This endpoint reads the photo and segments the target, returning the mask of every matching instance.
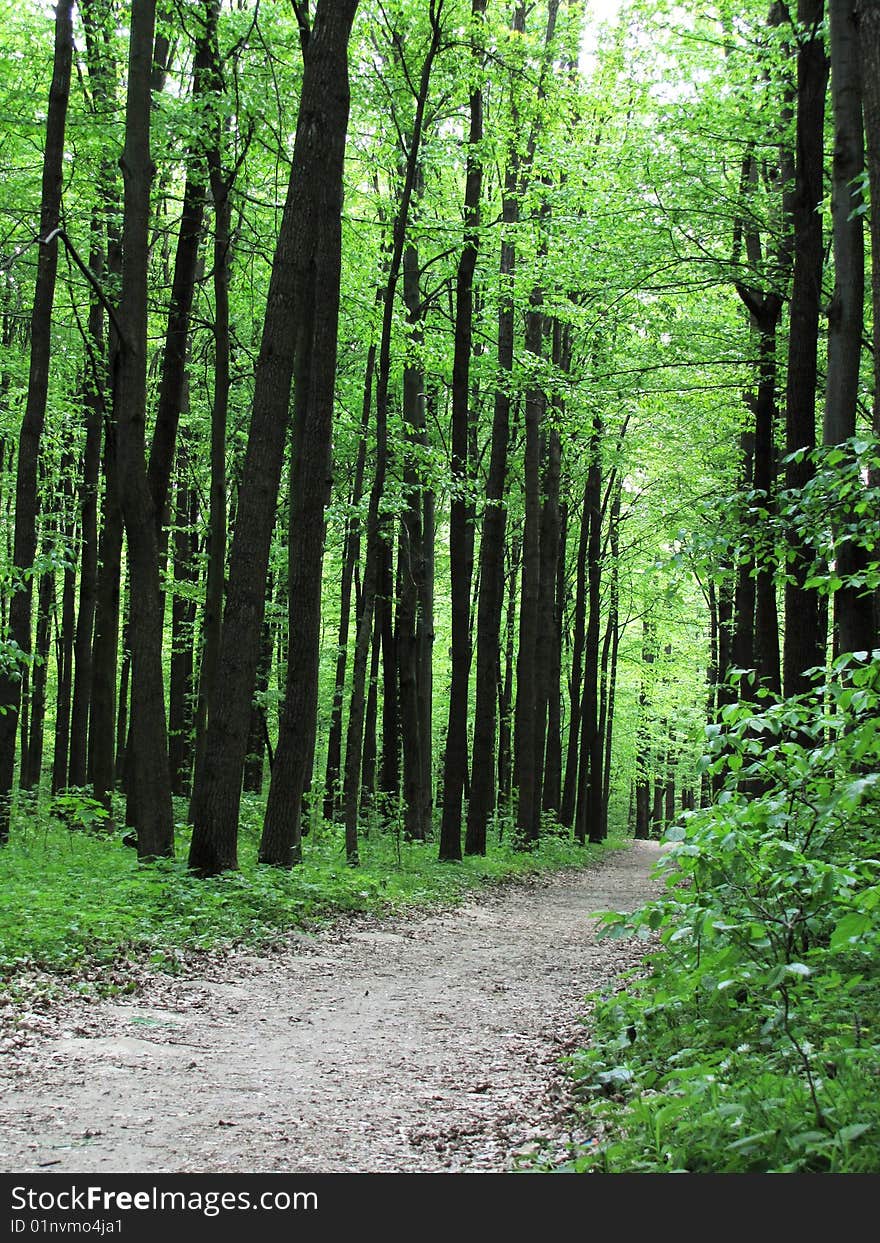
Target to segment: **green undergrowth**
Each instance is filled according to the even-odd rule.
[[[880,1163],[880,652],[841,658],[830,682],[815,694],[777,702],[770,696],[724,709],[722,726],[709,727],[703,769],[720,786],[715,805],[685,815],[669,835],[672,847],[661,864],[666,874],[665,894],[633,914],[606,914],[609,935],[659,936],[663,947],[652,959],[650,975],[623,982],[612,994],[593,995],[589,1042],[570,1061],[588,1130],[605,1138],[574,1156],[568,1168],[576,1172],[878,1173]]]
[[[312,929],[345,912],[388,914],[457,903],[482,887],[534,873],[584,866],[623,841],[585,847],[549,834],[535,851],[519,852],[504,842],[491,844],[487,857],[469,857],[459,864],[439,864],[436,843],[404,843],[389,832],[372,832],[361,841],[361,866],[346,866],[342,829],[321,824],[304,839],[304,863],[289,872],[256,864],[261,809],[255,798],[244,799],[239,852],[240,870],[210,880],[198,879],[187,870],[188,829],[177,826],[177,858],[139,865],[135,851],[122,843],[120,836],[66,827],[40,808],[17,814],[10,843],[0,851],[0,884],[5,895],[0,914],[0,974],[7,977],[33,969],[74,978],[127,958],[150,961],[163,969],[174,970],[181,951],[220,950],[236,945],[265,946],[294,929]]]

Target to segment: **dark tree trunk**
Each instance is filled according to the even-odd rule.
[[[151,183],[155,172],[150,153],[151,77],[155,15],[155,0],[134,0],[131,13],[125,143],[122,160],[124,189],[123,260],[120,318],[126,338],[117,361],[118,375],[117,448],[121,504],[126,533],[130,580],[131,702],[131,734],[127,765],[129,808],[133,805],[139,857],[143,859],[173,854],[174,830],[169,771],[162,659],[163,623],[160,591],[156,517],[145,461],[147,356],[148,252]]]
[[[266,716],[263,699],[268,688],[273,652],[272,626],[264,615],[261,652],[255,680],[254,697],[252,701],[244,773],[243,787],[245,791],[258,795],[262,794],[264,762],[268,739]],[[270,599],[272,594],[270,578],[267,593]]]
[[[732,642],[732,662],[736,668],[748,671],[754,669],[755,559],[753,546],[748,541],[739,558],[737,566],[734,611],[734,628]],[[753,479],[754,465],[754,435],[750,432],[743,432],[740,439],[742,458],[740,489],[743,493],[749,488]],[[746,691],[746,685],[741,683],[741,691]]]
[[[75,625],[76,572],[68,555],[62,577],[62,602],[60,622],[56,619],[56,659],[57,683],[55,724],[51,788],[53,795],[66,788],[69,754]],[[65,493],[67,494],[66,539],[68,550],[74,546],[76,524],[73,511],[72,458],[65,454],[67,465]]]
[[[31,350],[26,405],[19,438],[17,470],[13,564],[20,577],[18,589],[11,596],[9,616],[9,637],[26,657],[31,652],[31,572],[36,552],[38,496],[38,467],[47,403],[51,348],[51,326],[56,279],[63,168],[64,141],[72,62],[72,0],[58,0],[55,22],[53,73],[50,89],[42,174],[39,258],[30,329]],[[0,804],[0,845],[9,839],[10,799],[13,788],[17,729],[21,690],[21,669],[0,675]]]
[[[525,396],[524,522],[523,527],[522,568],[514,724],[514,783],[517,789],[517,840],[525,845],[538,840],[540,828],[540,799],[541,779],[536,762],[537,711],[536,673],[541,567],[540,528],[541,505],[540,448],[546,396],[538,389],[530,386]],[[540,357],[543,332],[540,291],[533,291],[526,319],[526,349],[536,357]]]
[[[118,474],[116,462],[115,432],[111,424],[105,430],[104,461],[104,487],[92,659],[92,678],[88,743],[89,769],[95,797],[110,812],[115,779],[116,678],[119,642],[122,530],[122,517],[118,494]]]
[[[417,632],[418,677],[417,682],[420,722],[421,755],[423,767],[421,783],[422,794],[425,801],[422,812],[426,835],[430,835],[433,827],[434,785],[433,741],[433,655],[434,633],[434,580],[435,568],[434,545],[435,521],[435,497],[429,487],[422,490],[422,551],[423,561],[421,579],[419,586],[419,606]]]
[[[587,580],[588,618],[585,640],[584,674],[580,724],[581,742],[575,834],[578,840],[596,842],[602,839],[603,740],[599,726],[601,541],[601,453],[602,427],[601,415],[594,415],[586,498],[590,521],[587,555]]]
[[[375,607],[380,620],[382,659],[382,747],[377,790],[384,796],[385,807],[396,807],[400,793],[400,728],[398,686],[397,637],[394,624],[395,572],[390,524],[383,530],[379,561],[379,583]]]
[[[602,816],[602,838],[607,837],[609,818],[611,764],[618,660],[620,637],[619,596],[619,532],[621,501],[621,489],[619,481],[615,486],[610,512],[609,527],[610,564],[609,583],[609,612],[606,633],[606,646],[610,640],[610,652],[603,648],[602,667],[602,685],[600,718],[604,749],[603,765]]]
[[[400,701],[400,726],[403,762],[404,835],[410,840],[426,840],[431,830],[430,815],[432,796],[429,764],[425,764],[424,749],[431,746],[430,736],[425,736],[420,691],[420,611],[424,599],[425,553],[425,532],[423,528],[422,474],[412,457],[409,446],[426,447],[424,370],[417,362],[407,361],[404,366],[403,409],[407,446],[404,459],[404,481],[406,500],[401,522],[398,550],[398,571],[400,586],[398,597],[397,649]],[[415,246],[410,243],[403,254],[403,291],[412,343],[417,350],[421,345],[424,308],[421,295],[418,256]]]
[[[651,808],[650,803],[650,724],[649,717],[651,697],[652,666],[655,660],[655,633],[653,624],[646,617],[643,622],[642,663],[641,681],[638,704],[638,719],[636,741],[636,777],[635,798],[636,808],[635,837],[639,839],[647,839],[650,835]]]
[[[198,515],[197,494],[188,481],[189,464],[187,440],[182,435],[178,442],[174,530],[172,543],[174,583],[182,588],[175,590],[172,601],[169,705],[169,761],[172,789],[175,795],[184,797],[189,794],[193,759],[193,702],[195,606],[195,590],[198,580],[196,524]]]
[[[205,169],[199,153],[191,149],[186,180],[175,256],[156,413],[149,457],[148,478],[158,542],[162,540],[162,528],[167,525],[168,494],[180,416],[183,406],[191,314],[202,234],[205,197]],[[211,63],[207,34],[203,30],[196,42],[193,102],[198,109],[205,94],[206,78]],[[210,2],[206,7],[209,13],[214,7]]]
[[[797,123],[795,178],[792,212],[794,243],[793,281],[789,306],[788,372],[786,394],[786,455],[803,452],[799,461],[786,461],[785,487],[796,495],[810,479],[815,468],[806,455],[816,447],[815,414],[818,336],[823,258],[823,236],[821,206],[823,195],[823,143],[826,84],[828,72],[821,25],[825,0],[799,0],[797,16],[802,33],[797,58]],[[785,591],[784,692],[787,697],[807,690],[810,683],[804,672],[823,663],[817,592],[805,587],[813,555],[793,528],[787,534],[792,555]],[[727,667],[722,663],[720,675],[723,679]]]
[[[462,796],[467,779],[468,757],[467,722],[471,657],[470,595],[473,570],[473,521],[468,522],[471,504],[465,489],[474,464],[469,462],[469,433],[470,365],[473,337],[473,282],[478,250],[483,167],[480,145],[483,139],[483,94],[478,84],[470,90],[470,114],[464,202],[465,243],[459,258],[456,277],[454,345],[452,380],[451,476],[453,489],[450,517],[450,569],[452,600],[452,670],[444,767],[443,806],[439,855],[442,860],[461,860]],[[472,47],[472,64],[477,75],[483,60],[478,42],[487,0],[472,0],[471,15],[475,41]]]
[[[294,422],[291,461],[291,500],[288,573],[290,633],[284,706],[273,767],[259,856],[261,862],[288,867],[301,860],[301,823],[303,792],[310,784],[316,742],[323,554],[325,534],[325,510],[330,497],[332,412],[335,388],[341,260],[342,175],[348,108],[338,112],[332,138],[335,148],[331,182],[309,270],[312,284],[307,288],[296,346],[294,374]],[[347,95],[346,61],[343,57],[344,82],[337,82],[337,92]]]
[[[382,549],[387,544],[380,509],[387,470],[387,420],[391,354],[391,340],[395,295],[401,268],[410,204],[417,178],[425,112],[432,69],[440,44],[441,29],[439,11],[431,9],[431,34],[416,92],[415,111],[406,162],[404,180],[393,232],[392,250],[388,268],[378,360],[376,402],[376,445],[374,475],[370,495],[366,527],[366,561],[363,578],[362,607],[355,647],[353,680],[346,745],[344,788],[344,805],[347,859],[350,865],[358,864],[358,814],[360,802],[361,766],[364,731],[366,668],[376,598],[380,584]]]
[[[543,810],[558,816],[561,804],[562,788],[561,695],[562,639],[563,616],[565,607],[566,579],[567,505],[562,501],[559,506],[559,525],[557,543],[555,601],[552,627],[547,716],[546,754],[542,802]]]
[[[477,614],[477,646],[472,760],[465,846],[466,854],[485,854],[487,825],[495,805],[495,754],[496,708],[499,686],[501,616],[504,593],[504,555],[506,520],[505,496],[511,407],[509,380],[513,365],[514,322],[513,289],[515,270],[515,245],[512,231],[518,220],[517,186],[519,178],[518,162],[512,151],[504,189],[501,221],[507,231],[502,234],[497,342],[497,361],[501,379],[495,392],[490,454],[480,545],[479,574],[480,587]]]
[[[790,261],[787,229],[778,244],[763,246],[760,233],[749,212],[735,222],[735,253],[745,244],[751,281],[736,280],[736,289],[749,314],[750,324],[758,349],[757,386],[745,395],[745,402],[754,417],[753,434],[744,445],[745,467],[742,478],[743,491],[751,494],[746,512],[744,536],[749,553],[741,559],[738,587],[737,650],[741,668],[755,668],[756,682],[777,693],[781,690],[775,575],[775,550],[761,536],[775,513],[774,483],[776,474],[774,432],[776,413],[776,335],[783,304],[782,296],[773,289],[763,289],[753,282],[764,273],[766,280],[784,281]],[[749,196],[758,184],[758,163],[751,150],[743,159],[742,190],[747,209]],[[780,161],[782,183],[788,179],[790,159],[783,143]],[[780,191],[783,209],[788,206],[788,191]],[[774,6],[771,22],[781,10]],[[783,115],[791,115],[787,104]]]
[[[98,492],[104,406],[105,378],[102,365],[105,353],[103,308],[98,298],[92,294],[87,327],[92,365],[87,370],[83,385],[83,402],[86,413],[86,435],[80,486],[80,527],[79,602],[76,624],[69,757],[67,782],[76,788],[85,786],[87,779],[87,744],[92,675],[92,647],[95,618],[98,565]],[[93,214],[90,268],[99,281],[103,274],[103,254],[100,213]]]
[[[755,418],[755,458],[753,484],[757,503],[766,513],[768,521],[775,515],[775,454],[774,429],[776,418],[776,331],[782,305],[781,298],[764,299],[765,312],[759,323],[759,342],[760,356],[758,389],[753,407]],[[775,573],[775,557],[772,549],[761,548],[755,587],[755,626],[754,630],[755,664],[758,684],[765,686],[778,695],[781,691],[781,675],[779,645],[779,630]]]
[[[513,699],[513,679],[517,614],[516,605],[518,597],[516,587],[519,576],[521,557],[521,541],[514,536],[510,543],[507,583],[507,602],[505,620],[504,670],[502,678],[499,664],[495,679],[498,702],[498,767],[497,774],[499,807],[509,808],[511,803],[513,775],[512,735]]]
[[[376,350],[375,343],[371,343],[368,350],[364,386],[361,426],[351,498],[351,511],[346,523],[340,598],[340,615],[338,644],[325,776],[324,817],[328,821],[336,818],[341,806],[341,791],[340,784],[342,741],[342,720],[354,575],[360,552],[360,520],[357,510],[362,498]],[[376,301],[382,301],[380,291]]]
[[[862,100],[865,135],[866,159],[872,204],[880,204],[880,0],[859,0],[856,6],[856,19],[858,23]],[[880,440],[880,210],[873,209],[870,215],[873,365],[873,399],[872,424],[875,437]],[[874,594],[874,623],[875,647],[880,629],[880,588]],[[880,487],[880,469],[874,468],[871,472],[869,481],[873,487]]]
[[[496,386],[486,498],[482,527],[479,568],[480,591],[477,616],[477,650],[472,762],[465,853],[485,854],[487,824],[496,803],[493,780],[496,724],[496,701],[500,661],[500,627],[504,587],[503,573],[506,515],[504,504],[510,424],[510,375],[512,371],[514,331],[513,290],[516,261],[514,229],[519,219],[519,202],[526,189],[531,171],[540,122],[536,117],[524,155],[515,141],[510,146],[503,190],[497,353],[501,382]],[[545,84],[559,3],[552,0],[548,7],[543,61],[536,96],[540,103],[545,97]],[[512,29],[519,37],[525,33],[526,8],[519,2],[513,12]],[[534,789],[526,797],[531,809]],[[529,747],[530,758],[534,752],[534,739]],[[519,124],[514,108],[514,128]]]
[[[835,134],[832,183],[832,210],[835,289],[828,310],[828,355],[823,435],[825,446],[839,445],[855,435],[863,324],[864,290],[864,247],[861,178],[865,170],[859,68],[859,41],[853,0],[829,0],[831,87]],[[862,586],[847,583],[848,576],[863,580],[868,560],[863,546],[839,533],[857,517],[849,505],[850,513],[839,516],[835,550],[836,572],[845,582],[835,595],[835,619],[839,652],[872,651],[875,638],[872,594]]]
[[[381,611],[376,608],[371,640],[369,677],[366,700],[362,759],[361,810],[373,809],[374,804],[376,781],[378,697],[379,671],[381,656]]]
[[[579,751],[581,698],[583,671],[583,658],[586,629],[587,603],[587,556],[590,528],[590,482],[588,478],[584,491],[575,575],[575,597],[571,663],[569,677],[569,728],[567,744],[565,775],[560,822],[569,827],[574,824],[576,805]]]
[[[39,786],[43,760],[47,678],[51,639],[52,616],[55,598],[55,578],[53,569],[49,569],[40,574],[37,604],[37,614],[34,649],[34,662],[31,673],[27,752],[22,754],[20,784],[22,790],[30,790]],[[44,548],[47,554],[51,551],[49,542],[44,536]]]
[[[288,410],[295,363],[310,340],[302,328],[310,319],[320,268],[332,276],[333,260],[323,249],[333,250],[340,206],[341,177],[348,112],[347,47],[357,0],[318,1],[314,26],[304,53],[304,72],[290,181],[270,283],[249,433],[230,557],[229,581],[215,691],[210,707],[204,757],[196,771],[189,816],[194,826],[189,865],[204,875],[237,867],[237,825],[252,698],[260,652],[269,553],[289,419]],[[326,470],[313,482],[322,490],[327,484]]]
[[[221,159],[221,127],[219,119],[214,122],[212,142],[207,157],[214,211],[213,276],[215,313],[214,322],[214,393],[211,418],[208,563],[205,602],[202,624],[202,644],[196,720],[196,763],[202,758],[209,707],[213,694],[219,657],[226,562],[227,524],[226,439],[230,384],[230,317],[229,300],[231,211],[229,178],[224,174]],[[206,38],[210,80],[216,91],[223,88],[217,41],[217,2],[209,0]]]

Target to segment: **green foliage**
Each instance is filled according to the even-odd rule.
[[[877,882],[880,771],[880,651],[869,660],[844,657],[834,666],[829,684],[794,700],[730,705],[722,725],[708,728],[704,767],[722,786],[715,806],[688,814],[668,835],[673,844],[664,861],[667,893],[631,916],[611,913],[604,920],[609,935],[659,935],[664,949],[651,958],[651,972],[615,997],[595,999],[595,1039],[571,1063],[588,1111],[609,1129],[610,1137],[597,1151],[575,1157],[572,1169],[714,1172],[863,1172],[880,1168],[880,975],[880,886]]]
[[[172,970],[180,950],[221,949],[239,943],[257,946],[277,939],[290,929],[311,927],[344,911],[399,913],[411,908],[459,902],[482,885],[544,870],[579,866],[602,853],[598,847],[585,849],[553,837],[527,856],[501,843],[485,858],[470,858],[453,867],[436,862],[436,843],[398,843],[391,834],[374,833],[362,843],[361,868],[346,867],[341,830],[323,825],[310,834],[304,864],[289,872],[256,864],[262,809],[255,797],[244,797],[240,871],[210,880],[195,878],[181,860],[160,860],[144,867],[120,839],[77,830],[99,828],[102,821],[92,800],[75,793],[54,800],[48,809],[20,797],[12,838],[0,857],[4,900],[0,922],[0,971],[5,977],[33,968],[72,976],[129,960],[147,958]],[[178,824],[176,833],[185,840],[187,829]]]

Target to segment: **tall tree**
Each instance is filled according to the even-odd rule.
[[[117,362],[118,409],[117,418],[117,447],[121,506],[126,533],[130,579],[131,729],[127,777],[135,811],[139,857],[149,858],[173,853],[174,825],[171,798],[162,660],[163,626],[155,510],[148,479],[145,452],[147,392],[147,326],[150,202],[154,166],[150,150],[151,86],[156,5],[153,0],[133,0],[130,31],[125,144],[122,160],[124,187],[123,262],[119,316],[124,336]]]
[[[394,223],[391,253],[389,257],[378,358],[376,390],[376,445],[373,482],[370,493],[366,525],[366,559],[363,576],[362,599],[355,649],[351,703],[347,734],[344,785],[344,805],[347,859],[352,866],[358,864],[358,818],[360,798],[362,749],[364,734],[366,667],[384,549],[388,547],[380,508],[385,486],[388,453],[387,434],[388,399],[391,359],[391,338],[396,291],[401,271],[410,206],[416,184],[428,97],[433,67],[441,45],[444,0],[430,0],[428,39],[418,78],[414,81],[406,74],[413,93],[414,111],[404,169],[403,182]],[[402,38],[396,31],[393,39],[399,52],[403,56]]]
[[[835,287],[829,307],[828,357],[823,432],[825,446],[838,446],[855,435],[864,312],[864,259],[863,216],[860,205],[864,156],[858,38],[853,0],[829,0],[831,87],[835,135],[832,177],[832,214]],[[866,561],[865,551],[854,541],[837,533],[835,553],[837,572],[844,582],[835,599],[839,649],[845,652],[870,651],[874,645],[873,599],[863,584]]]
[[[458,260],[455,296],[455,330],[452,379],[452,438],[451,474],[454,490],[450,514],[450,568],[452,599],[452,675],[444,762],[443,807],[440,842],[440,859],[455,860],[461,858],[462,797],[467,774],[467,722],[469,678],[471,659],[470,622],[470,599],[473,564],[473,543],[468,531],[468,455],[470,384],[470,365],[473,343],[473,285],[478,249],[483,167],[481,148],[483,137],[483,94],[479,75],[482,69],[481,30],[487,0],[472,0],[471,15],[475,82],[470,91],[469,108],[470,114],[464,200],[465,243]]]
[[[53,69],[46,123],[46,138],[43,159],[38,263],[30,330],[30,361],[26,407],[20,431],[18,446],[13,564],[15,577],[9,613],[9,637],[18,659],[11,665],[4,660],[0,679],[0,844],[8,839],[10,822],[10,798],[14,783],[16,739],[22,682],[31,650],[32,573],[37,547],[38,477],[41,444],[46,414],[51,356],[51,333],[57,269],[65,134],[70,88],[73,44],[72,0],[58,0],[55,13]]]
[[[786,389],[786,448],[785,487],[798,494],[814,471],[809,455],[816,445],[816,393],[818,338],[823,260],[823,231],[821,209],[823,194],[823,136],[828,65],[823,34],[824,0],[799,0],[797,14],[800,35],[797,54],[795,177],[792,199],[793,273],[789,307],[788,365]],[[788,532],[791,550],[790,571],[785,590],[785,627],[783,643],[783,690],[787,696],[807,690],[806,670],[821,664],[822,645],[818,594],[806,586],[813,554],[796,531]]]
[[[210,708],[204,755],[196,771],[190,809],[193,832],[189,863],[199,873],[212,874],[237,866],[237,825],[251,704],[260,652],[268,560],[289,419],[288,410],[295,365],[302,365],[297,402],[297,449],[308,455],[293,471],[323,462],[327,447],[321,441],[327,410],[322,404],[327,359],[312,357],[319,342],[324,345],[338,290],[320,285],[319,267],[332,282],[338,259],[336,244],[349,99],[347,51],[358,0],[319,0],[303,54],[303,76],[293,157],[284,211],[274,257],[230,559],[227,601],[224,613],[217,679]],[[303,567],[303,643],[296,655],[307,688],[314,658],[311,648],[316,630],[308,567]],[[290,858],[299,814],[296,790],[307,740],[289,750],[291,764],[282,783],[295,801],[289,828],[282,829],[280,855]],[[293,498],[308,526],[309,551],[313,554],[318,507],[322,526],[327,469],[310,482],[309,493]]]

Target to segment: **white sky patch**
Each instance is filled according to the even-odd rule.
[[[603,25],[613,23],[617,17],[622,0],[588,0],[586,8],[586,17],[579,61],[579,65],[582,73],[589,75],[595,67],[599,28]]]

